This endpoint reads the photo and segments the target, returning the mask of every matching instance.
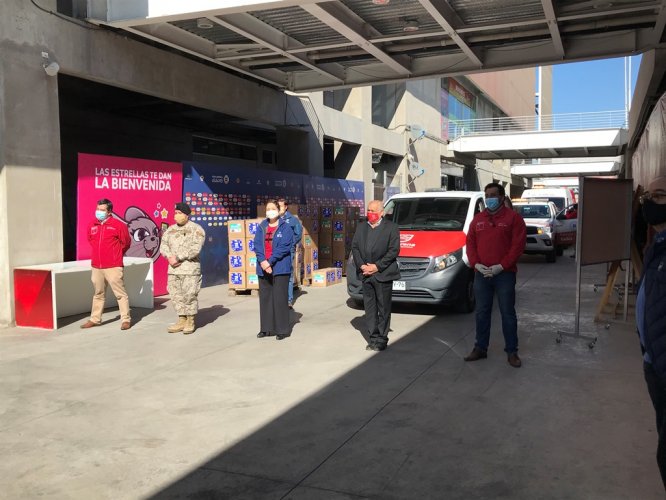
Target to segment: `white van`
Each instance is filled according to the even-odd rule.
[[[527,189],[522,193],[521,198],[525,199],[530,198],[537,198],[546,199],[553,202],[556,206],[558,211],[559,212],[572,205],[577,202],[571,189],[562,187],[563,188],[547,188]]]

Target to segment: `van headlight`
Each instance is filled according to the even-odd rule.
[[[435,256],[433,271],[431,272],[438,272],[450,267],[455,264],[462,259],[462,249],[461,249],[454,252],[436,257]]]

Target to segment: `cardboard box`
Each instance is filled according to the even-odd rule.
[[[320,257],[318,261],[318,269],[331,268],[332,266],[332,259],[330,258],[322,258]]]
[[[230,241],[233,238],[245,238],[246,233],[245,228],[245,220],[231,220],[227,222],[228,233]]]
[[[345,260],[339,260],[333,259],[332,262],[332,266],[330,267],[336,268],[341,270],[344,268]]]
[[[252,254],[247,254],[245,260],[245,272],[249,274],[251,273],[256,274],[257,264],[257,259],[256,255]]]
[[[333,223],[332,219],[322,219],[320,222],[318,233],[319,235],[332,234],[333,232]]]
[[[229,272],[246,272],[246,259],[247,261],[246,255],[242,254],[229,254]]]
[[[318,251],[318,256],[319,260],[326,259],[331,259],[332,257],[332,247],[329,245],[320,245]]]
[[[255,271],[251,273],[246,273],[247,285],[247,289],[259,289],[259,280],[258,276]]]
[[[342,283],[343,271],[344,270],[340,267],[336,267],[335,274],[335,283]]]
[[[332,218],[336,220],[346,220],[347,216],[346,207],[340,206],[336,206],[334,207],[333,208],[333,213]]]
[[[245,220],[245,238],[252,238],[256,235],[257,227],[264,219],[260,218],[256,218],[250,219]]]
[[[335,269],[329,268],[324,268],[312,272],[312,287],[327,287],[336,284],[336,273]]]
[[[246,242],[245,238],[229,238],[229,254],[246,254]]]
[[[337,232],[346,232],[349,224],[349,222],[343,219],[333,219],[332,224],[332,228],[334,233]]]
[[[318,218],[314,217],[315,218],[309,217],[304,217],[301,221],[303,226],[304,232],[311,235],[315,235],[319,233],[320,229],[320,223]]]
[[[357,221],[360,219],[360,215],[361,211],[360,207],[346,207],[346,217],[348,221]]]
[[[304,250],[303,261],[306,262],[311,262],[315,261],[319,259],[319,252],[317,248],[307,248],[307,246]]]
[[[323,206],[319,207],[319,217],[320,221],[331,219],[333,215],[333,207],[331,206]]]
[[[234,289],[247,289],[246,276],[246,272],[229,272],[229,288]]]
[[[304,248],[307,249],[316,249],[318,245],[318,235],[314,235],[304,234],[301,241]]]
[[[246,253],[250,254],[254,254],[255,252],[254,242],[254,238],[247,238],[246,237],[245,242]]]

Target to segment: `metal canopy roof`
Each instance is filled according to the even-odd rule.
[[[388,0],[341,0],[335,1],[295,0],[191,0],[186,2],[171,0],[89,0],[89,21],[125,30],[283,89],[306,91],[379,84],[408,79],[436,77],[636,54],[666,43],[666,0]]]

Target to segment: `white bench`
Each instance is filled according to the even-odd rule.
[[[14,269],[14,286],[16,326],[58,329],[58,318],[90,312],[94,290],[91,280],[92,269],[90,260],[19,267]],[[148,308],[152,309],[154,305],[153,261],[149,258],[124,257],[124,282],[129,298],[130,307]],[[112,290],[107,286],[105,308],[117,306],[117,302]]]

